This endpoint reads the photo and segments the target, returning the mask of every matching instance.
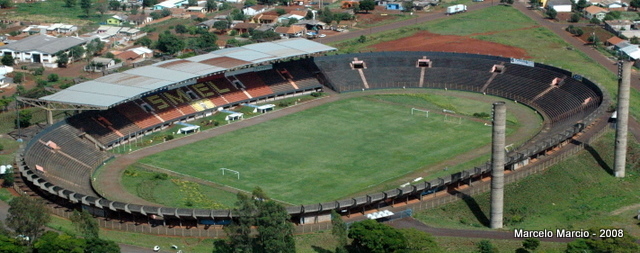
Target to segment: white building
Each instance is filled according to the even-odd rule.
[[[42,63],[43,67],[56,68],[57,66],[55,54],[61,51],[66,52],[73,47],[86,44],[86,43],[91,40],[78,37],[65,37],[59,38],[47,35],[34,35],[4,46],[0,46],[0,51],[2,55],[10,55],[14,58],[16,62],[21,62]]]

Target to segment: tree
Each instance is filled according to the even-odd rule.
[[[413,1],[406,1],[402,2],[403,11],[405,12],[409,12],[413,11],[414,4]]]
[[[575,35],[579,37],[583,35],[584,33],[584,31],[580,28],[576,28],[574,32]]]
[[[79,211],[75,210],[71,216],[70,219],[74,225],[76,229],[83,237],[87,239],[94,238],[99,238],[99,227],[97,221],[93,218],[91,214],[85,210]]]
[[[80,0],[80,7],[85,11],[87,19],[88,17],[89,19],[89,14],[91,10],[92,6],[92,4],[91,0]]]
[[[549,19],[556,19],[557,15],[557,11],[553,8],[552,7],[548,7],[548,8],[545,14],[546,14],[547,17],[549,17]]]
[[[640,38],[636,37],[638,36],[632,36],[634,37],[630,38],[629,42],[633,44],[640,44]]]
[[[10,208],[8,210],[8,214],[6,220],[7,226],[12,229],[17,233],[21,235],[28,236],[30,240],[29,243],[34,242],[44,232],[44,228],[51,218],[49,212],[44,203],[40,199],[36,199],[25,196],[18,196],[9,201]]]
[[[432,235],[418,230],[414,228],[408,229],[399,229],[405,238],[407,242],[405,253],[414,252],[428,253],[441,252],[440,248]]]
[[[249,253],[253,252],[253,239],[251,235],[251,228],[255,223],[255,219],[254,215],[259,211],[254,200],[249,196],[241,192],[238,192],[236,206],[232,211],[233,214],[236,219],[232,224],[224,227],[225,231],[228,236],[228,243],[229,247],[234,249],[234,252],[240,252]]]
[[[15,61],[12,55],[10,54],[5,54],[0,61],[3,64],[1,65],[9,66],[13,66]]]
[[[6,188],[8,187],[12,187],[15,181],[14,174],[10,172],[8,172],[2,175],[2,177],[3,181],[2,186]],[[2,149],[3,148],[0,148],[0,152]]]
[[[285,252],[295,253],[295,241],[293,235],[293,224],[289,221],[290,217],[284,206],[272,200],[267,200],[265,201],[260,201],[259,208],[259,214],[256,219],[257,223],[258,236],[258,240],[261,247],[265,252],[278,252],[287,253]]]
[[[160,13],[162,17],[167,17],[172,15],[172,13],[170,9],[166,8],[164,8]]]
[[[374,0],[362,0],[361,2],[360,0],[359,8],[367,13],[375,9],[375,4]]]
[[[7,253],[22,253],[27,252],[26,250],[26,246],[22,245],[20,241],[18,239],[12,238],[6,235],[0,235],[0,252]]]
[[[245,4],[243,5],[248,6],[253,6],[257,5],[257,0],[245,0]]]
[[[229,28],[229,22],[225,20],[220,20],[222,21],[218,21],[214,22],[213,27],[218,31],[221,33],[224,33],[225,30]]]
[[[586,0],[578,0],[578,2],[576,4],[576,8],[578,11],[582,11],[582,10],[590,5]]]
[[[213,33],[206,32],[206,33],[200,35],[196,40],[196,47],[202,49],[208,50],[210,49],[212,51],[218,49],[216,42],[217,42],[217,36]]]
[[[346,252],[347,240],[348,239],[347,234],[347,227],[346,223],[342,220],[341,216],[334,210],[332,210],[331,214],[332,234],[337,242],[336,253]]]
[[[362,35],[358,38],[358,42],[361,43],[365,43],[367,39],[366,38],[364,35]]]
[[[110,0],[109,3],[109,8],[114,11],[118,11],[120,9],[121,5],[119,1],[115,0]]]
[[[98,11],[101,15],[102,17],[108,10],[108,4],[103,2],[98,2],[96,6],[95,5],[95,10]]]
[[[134,44],[135,45],[141,45],[146,47],[150,47],[153,42],[149,37],[145,36],[137,40],[136,41]]]
[[[181,24],[179,24],[175,26],[175,32],[181,34],[187,33],[188,31],[188,30],[185,25]]]
[[[582,16],[578,13],[573,13],[570,18],[569,21],[570,22],[576,23],[580,21],[581,17]]]
[[[479,253],[497,253],[499,252],[497,247],[496,247],[488,240],[481,240],[476,244]]]
[[[72,8],[76,5],[76,0],[65,0],[65,7]]]
[[[157,49],[164,52],[172,54],[179,52],[184,49],[185,45],[184,41],[176,36],[177,35],[172,34],[167,31],[167,32],[160,34],[157,43]]]
[[[530,0],[530,2],[529,2],[531,6],[532,9],[536,9],[541,6],[541,0]]]
[[[17,84],[21,84],[24,80],[24,74],[21,72],[17,72],[14,74],[13,81],[13,82]]]
[[[640,0],[631,0],[630,5],[632,7],[637,11],[640,6]]]
[[[508,4],[510,5],[514,3],[514,0],[500,0],[501,3]]]
[[[0,0],[0,8],[11,8],[13,6],[13,2],[10,0]]]
[[[62,252],[81,253],[85,252],[85,241],[82,239],[73,237],[67,234],[59,234],[52,231],[48,231],[43,234],[41,238],[35,242],[33,247],[35,250],[35,252],[42,253],[53,253]]]
[[[233,9],[230,15],[233,20],[245,20],[245,15],[238,9]]]
[[[595,17],[591,18],[589,22],[592,24],[596,25],[600,25],[601,22],[599,18],[598,20],[598,18],[594,16]]]
[[[353,239],[352,246],[356,249],[362,252],[380,253],[393,252],[399,251],[406,248],[407,243],[405,237],[398,230],[386,225],[379,223],[374,220],[366,220],[364,221],[354,223],[349,230],[348,235],[349,238]]]
[[[119,245],[114,242],[109,240],[105,240],[97,238],[90,238],[86,239],[86,245],[85,252],[98,253],[117,253],[121,252]]]
[[[155,5],[156,3],[157,5],[157,0],[143,0],[142,3],[143,7],[151,7]]]
[[[538,248],[540,244],[540,240],[536,238],[528,238],[524,240],[522,244],[523,248],[528,249],[526,250],[534,251]]]
[[[71,57],[72,60],[75,61],[84,57],[86,52],[85,48],[81,46],[75,46],[69,49],[69,53]]]
[[[197,6],[198,4],[198,0],[188,0],[188,6]]]
[[[19,127],[22,128],[24,128],[29,127],[31,123],[30,122],[32,118],[32,112],[28,110],[21,110],[18,115],[18,121],[20,125]],[[16,126],[17,129],[18,126]],[[20,93],[23,94],[25,93]]]
[[[218,6],[216,1],[214,0],[207,0],[206,3],[205,7],[209,13],[210,12],[211,12],[217,9],[218,7],[216,6]]]

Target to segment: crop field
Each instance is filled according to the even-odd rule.
[[[429,165],[449,159],[489,143],[491,127],[484,126],[484,122],[450,117],[446,122],[443,115],[432,112],[428,116],[410,114],[412,99],[407,99],[405,103],[383,97],[367,96],[356,98],[345,99],[257,125],[144,158],[140,163],[169,170],[247,191],[259,186],[276,199],[293,204],[302,204],[334,200],[385,183]],[[469,106],[489,113],[492,105],[478,102]],[[219,168],[226,168],[240,172],[240,178],[227,170],[224,176]]]

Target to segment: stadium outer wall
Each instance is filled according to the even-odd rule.
[[[99,197],[89,196],[64,189],[48,182],[33,169],[26,166],[25,150],[16,154],[16,164],[24,182],[41,195],[56,204],[73,209],[86,209],[95,215],[108,218],[100,221],[103,227],[144,233],[186,236],[224,236],[223,232],[218,229],[207,229],[228,223],[233,216],[230,210],[189,209],[185,208],[146,206],[130,203],[115,202]],[[552,149],[567,146],[572,138],[605,113],[609,99],[607,94],[597,84],[567,71],[550,66],[535,63],[532,67],[540,70],[556,72],[573,79],[598,95],[590,105],[579,108],[572,108],[554,118],[540,105],[518,94],[499,90],[485,89],[484,93],[518,101],[533,108],[545,117],[545,133],[539,134],[507,156],[505,160],[505,169],[516,171],[505,178],[506,183],[543,169],[581,150],[583,144],[571,147],[569,151],[554,157],[548,157],[547,152]],[[346,215],[364,214],[368,210],[386,208],[412,208],[420,209],[433,207],[459,198],[458,193],[438,197],[438,192],[465,184],[482,186],[480,181],[490,173],[490,164],[484,164],[467,170],[425,182],[416,183],[408,186],[337,201],[306,205],[286,207],[294,223],[306,225],[297,227],[297,232],[312,232],[315,228],[323,230],[323,222],[329,220],[330,210],[337,210]],[[332,76],[333,72],[323,67],[321,61],[347,67],[352,58],[365,59],[380,57],[411,57],[412,61],[423,55],[434,60],[433,69],[438,68],[435,59],[446,58],[483,62],[490,61],[501,63],[510,62],[509,58],[490,56],[449,53],[417,52],[399,52],[341,55],[314,58],[323,75],[320,79],[324,85],[340,92],[361,90],[363,88],[344,89]],[[423,84],[404,82],[386,85],[371,83],[370,89],[385,88],[425,88],[454,89],[475,92],[482,92],[478,87],[464,84],[439,83]],[[471,193],[483,192],[483,186],[470,189]],[[373,75],[375,68],[370,65],[367,74]],[[57,208],[58,214],[65,216],[69,213]],[[463,76],[464,69],[453,69]],[[188,230],[199,226],[205,229]],[[132,220],[132,224],[119,222]],[[537,162],[529,164],[533,159]],[[590,139],[583,143],[589,143]]]

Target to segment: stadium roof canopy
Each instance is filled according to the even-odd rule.
[[[336,48],[305,39],[300,38],[253,44],[235,48],[227,48],[184,59],[174,59],[105,76],[75,85],[59,92],[38,99],[38,104],[48,104],[47,109],[54,109],[52,104],[70,105],[78,109],[107,109],[116,105],[162,90],[168,90],[186,85],[195,84],[198,79],[217,74],[238,69],[268,64],[277,61],[298,57],[304,57],[336,50]]]

